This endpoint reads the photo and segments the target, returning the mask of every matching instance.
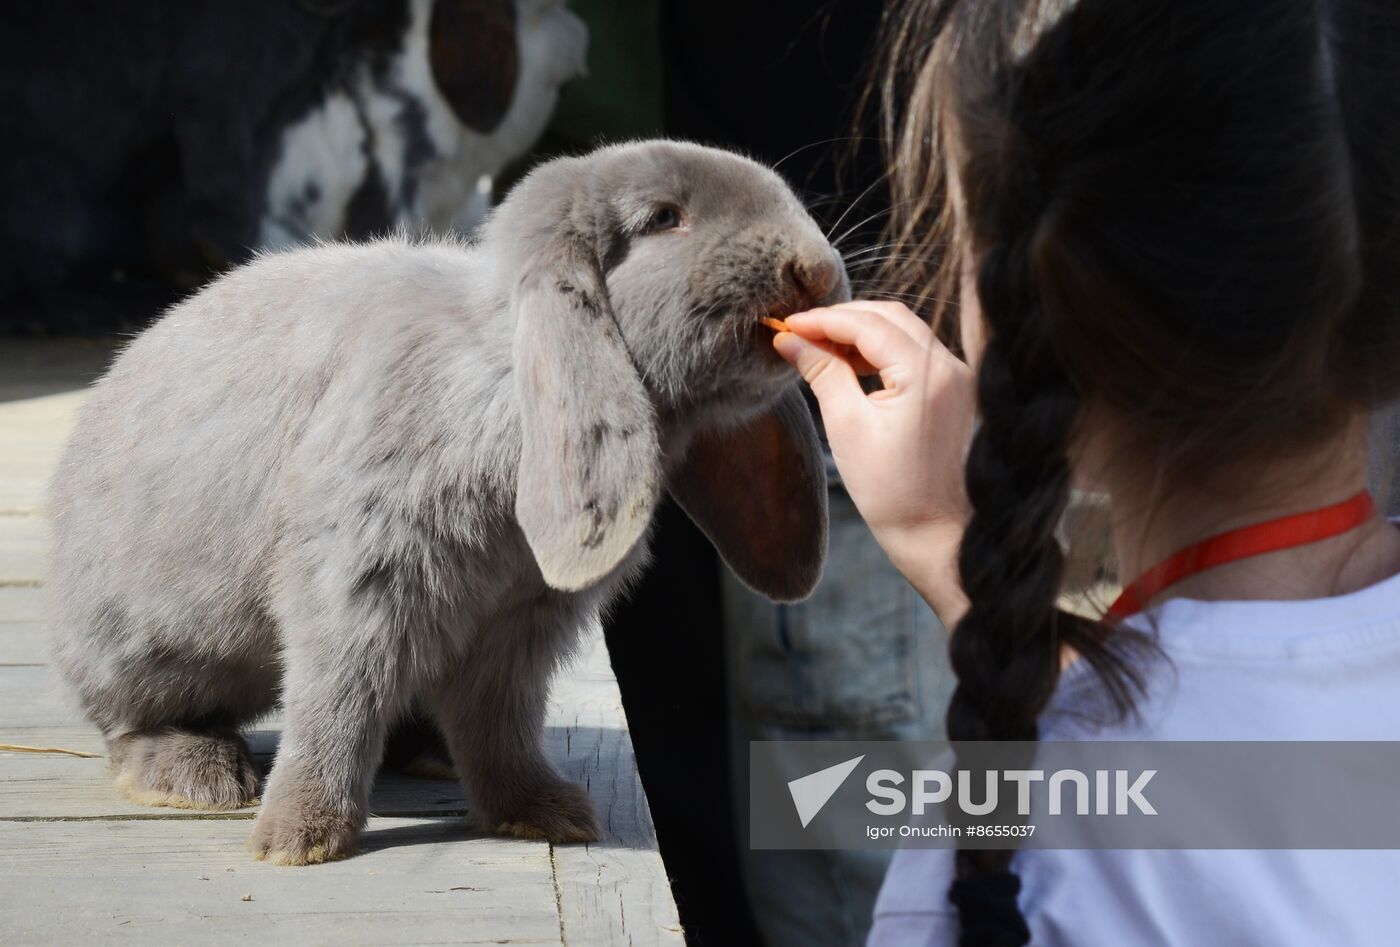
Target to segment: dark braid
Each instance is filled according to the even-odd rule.
[[[1120,631],[1119,648],[1109,648],[1102,624],[1057,609],[1066,558],[1055,533],[1070,496],[1069,443],[1081,413],[1081,400],[1054,354],[1036,296],[1030,270],[1031,248],[1048,223],[1032,211],[1022,223],[1021,235],[985,251],[976,279],[988,338],[978,374],[980,421],[966,465],[967,492],[974,512],[963,539],[959,561],[961,582],[971,604],[950,643],[951,663],[959,681],[947,713],[947,732],[951,741],[1037,741],[1037,721],[1056,690],[1065,646],[1084,656],[1106,684],[1115,705],[1129,707],[1140,680],[1125,656],[1131,640]],[[959,850],[956,879],[947,896],[959,909],[963,945],[1014,945],[1028,942],[1030,933],[1016,903],[1019,881],[1009,868],[1013,851]],[[1003,194],[1034,209],[1035,201],[1006,187]]]
[[[1114,706],[1126,711],[1140,686],[1140,677],[1127,658],[1132,648],[1143,643],[1122,630],[1111,648],[1104,625],[1057,609],[1066,559],[1055,533],[1069,499],[1071,473],[1067,450],[1081,412],[1081,400],[1054,354],[1031,276],[1030,255],[1050,224],[1036,212],[1035,194],[1004,184],[998,191],[1009,201],[1021,201],[1020,235],[985,251],[976,279],[988,338],[978,373],[979,426],[966,465],[967,492],[974,512],[963,539],[959,561],[961,582],[971,604],[950,642],[951,663],[959,681],[947,713],[947,732],[951,741],[1037,741],[1038,720],[1058,685],[1063,648],[1074,649],[1098,673]],[[956,879],[947,896],[958,907],[964,945],[1011,945],[1027,943],[1030,935],[1016,902],[1020,882],[1009,868],[1012,850],[959,850]],[[960,769],[968,753],[965,747],[958,754]]]
[[[1080,410],[1079,400],[1049,350],[1029,273],[1028,246],[1037,228],[1031,218],[1018,236],[986,252],[979,268],[978,285],[989,336],[977,379],[981,422],[967,461],[967,490],[974,512],[963,541],[959,562],[962,584],[972,605],[951,639],[951,661],[959,682],[948,709],[947,728],[951,741],[1037,740],[1037,720],[1059,681],[1061,626],[1072,620],[1055,612],[1065,560],[1054,533],[1070,493],[1067,445]],[[963,945],[1024,944],[1030,934],[1016,904],[1019,882],[1009,869],[1012,852],[963,850],[957,854],[957,878],[948,896],[959,909]]]
[[[971,605],[950,640],[950,658],[959,682],[947,711],[947,731],[957,750],[958,766],[977,772],[976,756],[962,741],[1011,741],[1034,743],[1039,738],[1038,720],[1057,688],[1064,647],[1086,656],[1120,708],[1130,706],[1139,675],[1106,643],[1103,625],[1057,609],[1066,560],[1056,532],[1070,496],[1069,446],[1084,403],[1056,354],[1036,286],[1034,264],[1037,248],[1057,238],[1040,159],[1031,151],[1036,138],[1024,91],[1007,75],[997,93],[1007,125],[996,129],[998,161],[980,175],[962,175],[975,216],[968,223],[981,250],[976,281],[986,338],[977,378],[980,422],[966,464],[966,488],[973,512],[959,551],[960,578]],[[1017,903],[1021,883],[1009,867],[1015,851],[959,849],[954,880],[947,895],[958,911],[964,947],[1027,944],[1030,931]],[[989,818],[1005,820],[1001,807]]]

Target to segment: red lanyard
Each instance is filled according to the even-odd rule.
[[[1313,543],[1345,533],[1365,523],[1374,512],[1374,503],[1369,491],[1364,490],[1345,501],[1319,509],[1291,515],[1220,533],[1179,551],[1147,571],[1123,590],[1104,616],[1106,621],[1120,621],[1142,610],[1148,601],[1170,586],[1200,572],[1238,560]]]

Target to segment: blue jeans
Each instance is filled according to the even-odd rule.
[[[871,851],[754,851],[747,845],[748,745],[750,740],[942,739],[943,715],[954,681],[947,664],[946,632],[927,605],[887,560],[839,482],[829,492],[831,525],[829,557],[823,579],[810,599],[794,606],[777,605],[743,587],[731,574],[724,589],[736,811],[742,818],[745,882],[755,918],[769,945],[864,945],[873,907],[890,855]]]
[[[1400,403],[1377,413],[1373,418],[1370,447],[1370,485],[1378,501],[1391,517],[1400,516]]]

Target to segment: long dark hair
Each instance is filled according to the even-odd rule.
[[[1069,497],[1069,449],[1089,405],[1123,419],[1134,462],[1192,478],[1277,460],[1321,442],[1359,414],[1400,393],[1400,3],[1372,0],[910,0],[889,13],[881,94],[893,190],[889,281],[945,310],[957,265],[944,169],[951,164],[964,196],[964,230],[956,243],[971,250],[987,339],[977,378],[980,419],[966,466],[973,513],[960,553],[961,580],[972,605],[950,641],[958,684],[946,718],[955,741],[1037,740],[1037,722],[1058,684],[1063,649],[1070,648],[1092,667],[1120,710],[1132,708],[1139,672],[1123,632],[1056,609],[1064,561],[1054,530]],[[963,944],[1018,944],[1028,939],[1009,851],[959,851],[951,898],[959,909]]]

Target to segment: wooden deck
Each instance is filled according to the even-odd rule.
[[[0,744],[63,749],[91,755],[0,751],[0,944],[72,944],[113,941],[165,944],[276,942],[355,944],[471,943],[648,945],[685,943],[635,764],[618,690],[601,640],[591,641],[581,658],[556,684],[546,739],[559,769],[589,787],[605,822],[607,838],[601,844],[569,846],[486,836],[467,829],[465,801],[456,783],[382,777],[376,787],[361,856],[309,868],[281,868],[257,862],[243,849],[256,810],[214,815],[134,806],[117,796],[107,775],[101,738],[75,707],[46,663],[44,487],[87,385],[101,371],[109,349],[94,343],[39,343],[0,339]],[[255,752],[267,760],[278,740],[275,718],[249,734]]]

